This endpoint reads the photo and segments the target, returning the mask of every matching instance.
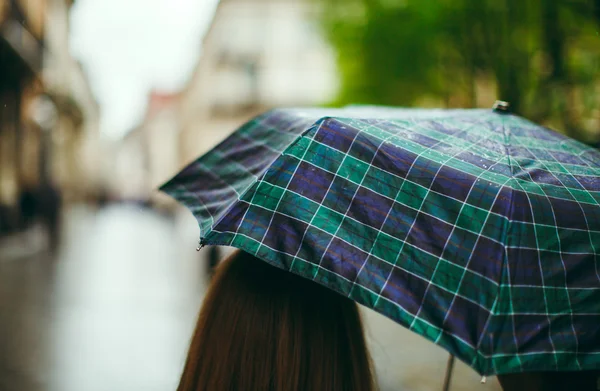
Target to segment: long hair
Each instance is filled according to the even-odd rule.
[[[372,367],[365,340],[363,327],[356,303],[311,281],[274,267],[245,252],[237,251],[218,266],[202,306],[177,391],[304,391],[308,390],[347,391],[371,391],[375,389]]]

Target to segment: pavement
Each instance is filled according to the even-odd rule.
[[[196,252],[198,228],[193,217],[183,209],[172,219],[132,206],[112,206],[98,210],[84,206],[72,206],[65,211],[61,245],[54,257],[46,251],[47,241],[43,227],[37,227],[21,235],[0,239],[0,391],[154,391],[175,390],[193,327],[209,278],[206,272],[206,251]],[[441,390],[448,356],[443,350],[370,310],[364,310],[368,339],[382,391],[395,390],[416,391]],[[456,363],[451,391],[477,389],[482,391],[501,390],[495,378],[489,378],[486,385],[480,385],[478,375],[461,363]]]

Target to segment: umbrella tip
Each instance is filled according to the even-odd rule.
[[[503,113],[508,113],[509,111],[510,103],[505,101],[497,100],[496,100],[493,106],[493,110],[496,112]]]
[[[486,384],[487,378],[486,376],[483,376],[481,380],[481,384]]]

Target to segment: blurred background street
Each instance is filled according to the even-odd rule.
[[[19,237],[4,240],[2,244],[3,257],[0,266],[0,390],[165,390],[174,388],[205,285],[201,259],[193,249],[195,238],[180,231],[178,223],[131,206],[115,206],[99,211],[83,207],[73,207],[65,211],[64,235],[58,258],[45,252],[43,231],[34,229]],[[27,246],[17,242],[27,241]]]
[[[496,99],[508,100],[514,112],[590,144],[600,145],[600,0],[481,1],[463,0],[424,2],[417,0],[219,0],[0,0],[0,391],[174,390],[182,367],[185,351],[207,281],[207,248],[197,254],[198,228],[193,217],[155,189],[179,170],[258,113],[279,106],[339,106],[352,103],[431,107],[490,107]],[[441,349],[376,314],[366,311],[368,330],[387,344],[369,339],[383,390],[441,390],[447,355]],[[477,374],[458,363],[451,390],[499,390],[495,379],[480,387]]]

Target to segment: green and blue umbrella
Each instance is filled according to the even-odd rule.
[[[271,264],[310,279],[384,315],[446,349],[483,375],[550,370],[570,371],[600,369],[600,151],[514,115],[491,110],[419,110],[353,107],[344,109],[278,109],[254,118],[201,158],[194,161],[161,188],[190,209],[200,223],[201,244],[233,246],[250,253]]]

